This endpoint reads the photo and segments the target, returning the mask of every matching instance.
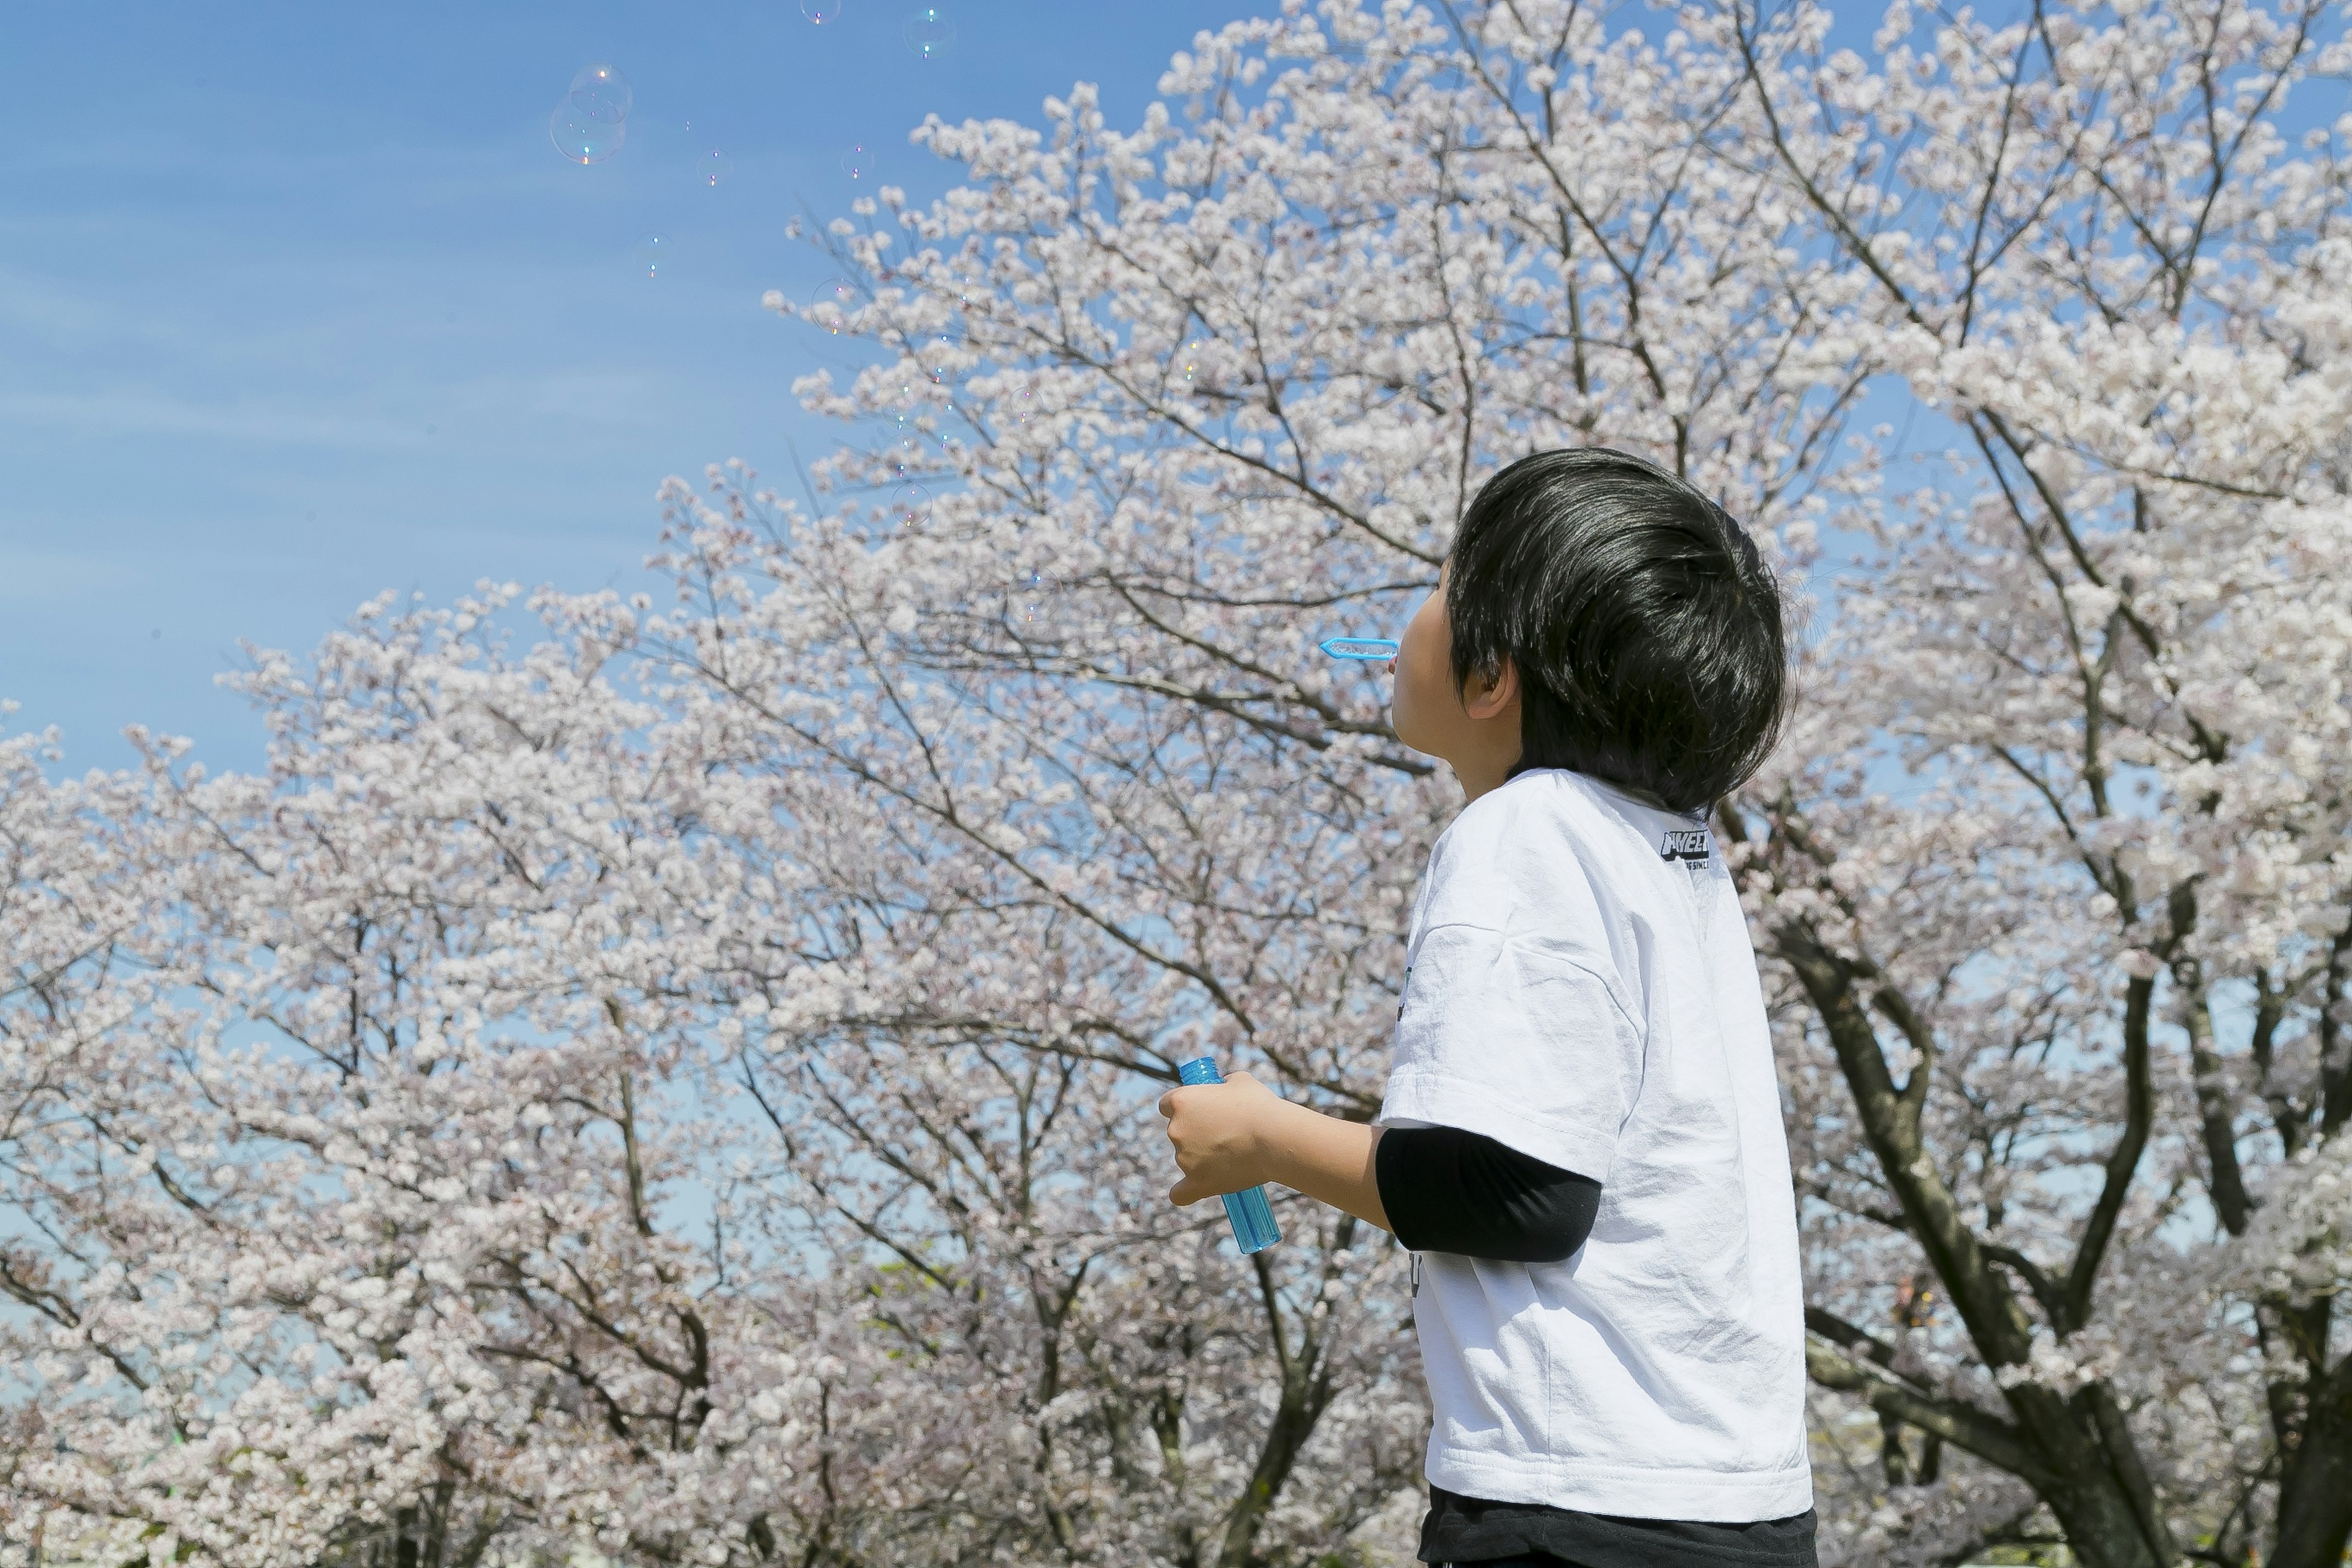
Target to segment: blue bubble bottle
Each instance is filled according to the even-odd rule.
[[[1238,1247],[1243,1255],[1252,1254],[1275,1245],[1281,1237],[1263,1185],[1221,1195]],[[1185,1085],[1214,1085],[1224,1081],[1213,1058],[1202,1057],[1183,1062],[1178,1068],[1180,1081]]]

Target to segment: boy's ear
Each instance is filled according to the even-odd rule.
[[[1497,672],[1490,683],[1484,676],[1473,676],[1464,692],[1465,710],[1472,719],[1483,721],[1497,718],[1516,704],[1518,697],[1518,681],[1515,665],[1507,658],[1500,661]]]

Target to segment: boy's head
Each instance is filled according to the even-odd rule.
[[[1517,462],[1486,482],[1464,516],[1438,591],[1415,616],[1399,656],[1393,723],[1405,743],[1452,762],[1475,794],[1472,773],[1559,767],[1654,794],[1675,810],[1705,809],[1748,778],[1775,742],[1784,709],[1786,650],[1779,588],[1739,524],[1705,495],[1653,463],[1604,447],[1543,452]]]

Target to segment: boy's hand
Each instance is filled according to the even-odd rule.
[[[1223,1083],[1179,1087],[1165,1092],[1158,1102],[1183,1177],[1171,1191],[1170,1197],[1176,1205],[1187,1205],[1209,1196],[1242,1191],[1270,1180],[1264,1131],[1272,1114],[1286,1103],[1245,1072],[1234,1074]]]

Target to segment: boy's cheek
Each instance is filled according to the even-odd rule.
[[[1400,675],[1391,700],[1391,727],[1402,743],[1412,750],[1425,753],[1432,752],[1421,732],[1418,710],[1408,690],[1405,679]]]

